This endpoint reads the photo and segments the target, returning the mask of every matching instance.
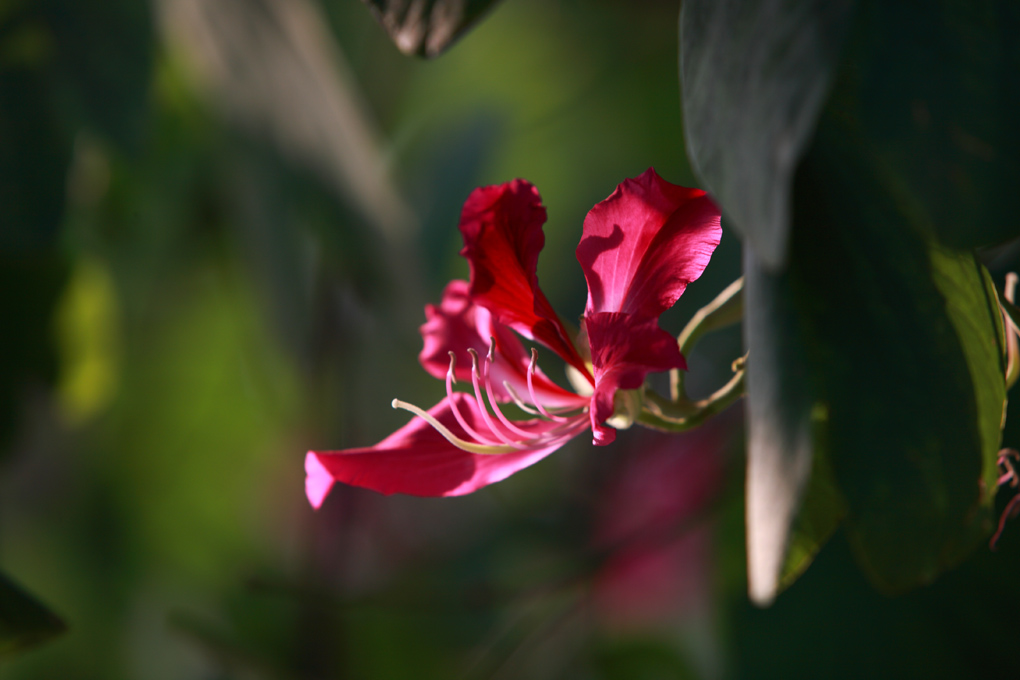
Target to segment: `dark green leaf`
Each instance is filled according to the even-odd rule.
[[[793,519],[809,476],[812,440],[829,462],[847,511],[848,537],[873,580],[891,591],[926,582],[967,554],[987,530],[1004,396],[1000,319],[987,275],[971,254],[932,244],[932,234],[950,246],[972,246],[1005,238],[1018,232],[1017,128],[1009,122],[1017,109],[1016,5],[1003,2],[959,3],[851,3],[686,1],[681,21],[681,64],[689,150],[701,176],[747,239],[750,437],[748,492],[749,568],[753,595],[773,594],[782,564],[793,575],[804,536],[789,527],[808,527],[808,550],[832,530],[834,510],[810,503]],[[768,553],[767,569],[755,560]]]
[[[917,226],[934,234],[945,244],[956,247],[974,247],[997,243],[1020,235],[1020,127],[1016,123],[1020,100],[1020,5],[1013,0],[951,0],[937,3],[861,0],[831,103],[861,156],[884,185],[898,194],[897,202]]]
[[[841,76],[830,97],[875,175],[896,191],[915,224],[955,248],[994,244],[1020,234],[1020,128],[1014,122],[1020,106],[1020,42],[1020,5],[1010,0],[893,3],[865,0],[852,12],[850,0],[750,1],[685,0],[681,20],[681,62],[688,151],[697,170],[722,207],[770,268],[784,262],[789,222],[790,183],[795,168],[808,145],[838,62]]]
[[[795,169],[812,136],[817,116],[826,99],[854,0],[684,0],[680,22],[681,70],[687,151],[695,168],[734,227],[743,235],[770,269],[779,266],[785,259],[789,227],[790,186]]]
[[[430,58],[438,55],[446,49],[494,4],[497,0],[364,0],[400,50],[407,55],[414,54]]]
[[[923,238],[903,197],[883,184],[860,157],[837,112],[830,109],[821,119],[816,141],[797,174],[788,294],[799,312],[800,326],[789,331],[802,334],[808,350],[804,358],[814,382],[814,395],[828,417],[818,432],[848,506],[848,537],[873,580],[890,591],[931,581],[942,570],[959,562],[987,532],[995,456],[998,450],[1004,391],[1000,317],[987,276],[973,254],[933,246]]]
[[[67,627],[58,617],[2,574],[0,574],[0,657],[5,657],[47,640],[65,631]]]
[[[791,527],[788,546],[778,585],[780,591],[792,584],[811,564],[821,549],[833,535],[846,513],[845,503],[835,481],[828,457],[819,447],[815,447],[811,473],[800,509]]]

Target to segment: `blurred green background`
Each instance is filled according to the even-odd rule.
[[[317,514],[303,498],[303,452],[373,444],[407,420],[388,406],[393,397],[430,406],[443,391],[417,364],[423,303],[436,301],[449,278],[468,276],[456,227],[462,202],[473,187],[523,177],[536,184],[550,213],[538,276],[553,305],[568,319],[584,309],[585,283],[573,253],[587,209],[651,165],[674,184],[697,185],[684,154],[677,68],[676,1],[507,0],[436,61],[401,56],[363,4],[354,0],[2,0],[0,24],[0,569],[68,623],[66,634],[0,662],[3,678],[467,678],[1016,677],[1018,537],[1007,530],[998,553],[983,553],[935,586],[894,601],[875,594],[856,571],[839,536],[804,577],[767,612],[751,608],[744,595],[740,406],[694,434],[667,439],[632,431],[604,450],[580,441],[505,482],[460,499],[387,498],[357,489],[337,489]],[[672,332],[740,274],[740,244],[728,232],[707,271],[662,322]],[[740,350],[739,328],[712,335],[690,358],[692,393],[701,396],[723,382]],[[559,375],[550,356],[542,355],[547,374]]]

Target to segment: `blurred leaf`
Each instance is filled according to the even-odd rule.
[[[6,657],[47,640],[65,631],[67,626],[52,612],[0,573],[0,657]]]
[[[386,30],[400,51],[409,55],[415,54],[430,58],[437,56],[445,50],[498,0],[364,0],[378,20]]]
[[[595,663],[599,673],[597,677],[607,680],[651,680],[661,678],[672,678],[676,680],[683,680],[700,677],[689,661],[677,649],[651,638],[638,637],[633,639],[610,640],[595,648]]]
[[[53,312],[67,279],[68,269],[62,259],[51,255],[0,255],[0,316],[7,332],[0,333],[0,452],[5,452],[15,432],[20,414],[19,404],[26,388],[30,383],[51,384],[57,379],[57,360],[53,332]]]
[[[45,0],[39,4],[55,43],[53,65],[58,101],[77,119],[88,123],[108,138],[129,149],[137,145],[144,131],[155,45],[150,3],[139,0]]]
[[[108,267],[99,260],[83,257],[76,262],[69,283],[57,306],[55,323],[59,346],[61,371],[59,393],[63,414],[70,423],[79,424],[94,416],[109,404],[117,389],[120,354],[119,311],[114,284]]]
[[[684,0],[680,23],[680,61],[687,150],[696,170],[735,228],[745,237],[769,268],[777,267],[785,261],[790,219],[791,183],[796,166],[810,141],[818,114],[824,104],[840,52],[854,0]]]
[[[216,665],[237,674],[249,671],[261,677],[288,678],[297,676],[285,669],[275,659],[267,658],[265,650],[251,648],[234,636],[223,631],[217,626],[191,613],[176,609],[168,614],[167,624],[171,631],[199,647],[203,652],[216,662]]]
[[[71,158],[73,135],[86,122],[125,147],[137,143],[143,129],[152,63],[153,36],[148,3],[137,0],[43,0],[37,3],[22,3],[0,14],[0,235],[0,248],[36,248],[48,246],[59,228],[64,211],[67,169]]]
[[[0,70],[0,250],[30,250],[48,246],[56,235],[62,219],[65,196],[65,174],[71,155],[70,141],[59,125],[51,108],[45,83],[37,73],[19,68],[10,70]]]

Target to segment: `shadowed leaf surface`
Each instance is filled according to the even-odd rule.
[[[680,24],[680,64],[688,155],[699,175],[722,208],[731,225],[745,237],[768,268],[776,268],[785,260],[789,230],[791,182],[796,166],[810,142],[818,113],[824,104],[837,62],[854,0],[684,0]]]
[[[1017,147],[1015,126],[1003,124],[1017,107],[1016,48],[1005,36],[1015,33],[1018,11],[1008,2],[885,5],[877,2],[706,2],[686,1],[681,21],[681,70],[689,150],[699,172],[752,250],[747,258],[750,440],[748,490],[749,559],[752,594],[767,602],[782,571],[787,583],[839,521],[838,503],[810,503],[796,516],[813,457],[831,462],[833,491],[845,498],[849,541],[875,583],[893,592],[926,582],[961,560],[987,531],[1004,394],[999,317],[988,275],[969,252],[954,250],[999,241],[1016,233]]]
[[[65,631],[66,626],[56,615],[0,573],[0,659],[44,641]]]
[[[791,184],[796,166],[810,144],[817,118],[827,98],[838,110],[871,169],[884,185],[896,191],[918,225],[953,247],[975,247],[1000,242],[1020,234],[1020,196],[1011,188],[1020,183],[1020,131],[1013,121],[1020,102],[1020,44],[1014,38],[1020,26],[1020,6],[1007,0],[983,0],[979,2],[907,3],[756,0],[752,2],[690,0],[684,3],[681,22],[681,68],[689,154],[703,180],[767,266],[774,268],[786,260]],[[839,85],[828,92],[839,71]]]
[[[973,255],[927,243],[895,197],[857,163],[836,118],[825,116],[817,141],[799,172],[790,265],[781,285],[771,292],[790,298],[801,322],[795,327],[776,328],[779,334],[801,334],[808,349],[798,370],[807,370],[816,406],[824,415],[815,439],[832,461],[834,477],[847,502],[848,535],[863,566],[878,585],[893,591],[932,581],[941,571],[959,562],[988,531],[989,486],[994,474],[1004,390],[999,318],[989,280]]]

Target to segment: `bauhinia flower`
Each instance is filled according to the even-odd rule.
[[[388,494],[399,493],[421,496],[454,496],[469,493],[530,466],[591,427],[594,444],[605,445],[615,440],[614,415],[623,420],[633,405],[626,395],[642,386],[649,373],[687,368],[675,338],[660,327],[657,320],[702,273],[721,237],[720,212],[704,191],[670,184],[650,169],[637,178],[627,180],[588,213],[576,254],[588,283],[588,298],[579,333],[573,333],[555,312],[537,283],[537,258],[544,245],[545,208],[535,187],[523,180],[476,189],[465,202],[459,226],[470,267],[470,281],[450,281],[438,306],[427,305],[420,362],[430,374],[446,381],[446,396],[428,411],[395,399],[392,404],[416,415],[408,424],[372,447],[306,454],[306,494],[317,509],[336,481]],[[527,350],[515,333],[554,352],[564,360],[579,390],[569,391],[549,379],[537,366],[537,349]],[[511,403],[532,418],[514,419],[503,413]],[[454,391],[457,381],[470,385],[470,392]]]

